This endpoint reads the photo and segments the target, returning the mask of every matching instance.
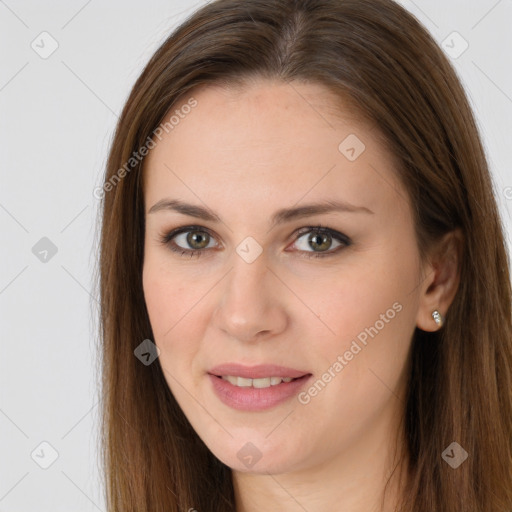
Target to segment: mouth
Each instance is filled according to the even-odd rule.
[[[283,383],[288,383],[306,378],[312,374],[306,374],[302,376],[294,378],[290,377],[277,377],[277,376],[252,379],[239,376],[230,376],[232,375],[225,376],[213,375],[213,376],[224,380],[237,387],[244,388],[251,387],[259,389],[263,389],[279,385]]]
[[[225,363],[210,369],[208,373],[215,376],[228,379],[233,385],[246,386],[253,385],[248,381],[257,381],[255,388],[259,384],[267,384],[264,380],[269,378],[271,381],[268,385],[272,385],[272,381],[279,385],[278,378],[282,379],[286,382],[311,374],[310,372],[272,364],[264,364],[249,366],[236,363]]]
[[[312,377],[312,373],[296,369],[270,364],[251,366],[245,366],[235,363],[227,363],[213,368],[207,373],[214,392],[223,403],[234,409],[242,411],[261,411],[270,409],[290,400],[305,387]]]

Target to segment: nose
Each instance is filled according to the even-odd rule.
[[[263,254],[250,264],[245,261],[235,253],[233,259],[233,266],[224,279],[218,291],[218,302],[213,315],[214,325],[231,337],[241,341],[248,342],[271,338],[285,330],[288,322],[288,317],[286,303],[289,293],[281,281],[267,265],[267,261]]]

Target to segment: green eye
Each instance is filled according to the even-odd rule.
[[[352,244],[351,240],[344,234],[326,227],[318,225],[301,228],[297,233],[297,237],[294,245],[307,235],[309,235],[305,243],[301,242],[303,248],[297,251],[301,257],[311,258],[312,257],[326,257],[335,255],[342,249]],[[208,250],[217,246],[209,244],[215,239],[208,229],[200,226],[185,226],[171,231],[160,238],[161,243],[168,246],[172,251],[178,253],[182,256],[199,257]],[[333,242],[338,242],[333,251],[332,246]]]
[[[341,248],[351,245],[350,239],[345,235],[336,231],[320,226],[312,226],[314,227],[302,228],[301,233],[295,244],[307,235],[308,235],[303,247],[305,247],[298,252],[306,253],[303,257],[324,257],[333,255],[338,253]],[[333,241],[337,242],[336,250],[328,250],[332,248]],[[309,248],[314,249],[311,252],[307,250]]]

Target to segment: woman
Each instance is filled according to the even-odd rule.
[[[100,275],[103,369],[103,442],[109,511],[257,511],[261,510],[432,511],[510,512],[512,508],[512,364],[510,278],[504,239],[486,159],[466,96],[452,67],[426,30],[407,11],[389,0],[216,0],[196,12],[161,45],[135,84],[121,116],[111,148],[103,189]]]

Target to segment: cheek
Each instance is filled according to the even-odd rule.
[[[332,331],[321,340],[317,337],[312,337],[321,357],[321,365],[326,371],[339,361],[338,356],[342,356],[342,370],[339,366],[332,371],[341,377],[334,379],[337,383],[330,389],[334,394],[334,388],[353,406],[358,403],[374,403],[387,397],[389,390],[396,387],[407,357],[414,328],[418,301],[416,282],[418,278],[416,253],[398,245],[396,249],[389,245],[384,249],[358,254],[350,264],[331,279],[330,292],[313,296],[311,302],[316,304],[322,320]],[[341,392],[351,388],[350,398]],[[321,328],[319,322],[314,323]]]
[[[184,272],[177,266],[172,264],[171,256],[160,248],[146,245],[142,277],[144,296],[154,336],[158,341],[163,342],[168,338],[180,327],[188,312],[199,299],[200,291],[200,280],[194,280],[190,273]]]
[[[309,298],[321,318],[331,329],[339,339],[350,340],[375,324],[382,330],[383,324],[388,332],[390,327],[397,319],[414,313],[413,303],[415,298],[414,285],[418,277],[415,271],[415,259],[411,256],[397,255],[390,251],[377,255],[368,253],[355,256],[351,264],[332,274],[323,284],[323,291],[309,292]]]
[[[160,358],[162,365],[166,367],[176,367],[176,363],[185,364],[189,361],[195,349],[192,341],[199,338],[193,334],[193,330],[197,325],[189,321],[194,312],[193,307],[199,300],[197,287],[188,285],[179,278],[179,274],[175,271],[171,271],[151,258],[144,264],[143,277],[144,296],[155,343],[161,351]],[[172,357],[178,353],[180,357]]]
[[[178,301],[178,294],[173,282],[166,275],[150,262],[144,265],[143,276],[143,287],[145,300],[154,336],[158,339],[162,339],[167,331],[172,327],[173,316],[172,312],[174,311]]]

